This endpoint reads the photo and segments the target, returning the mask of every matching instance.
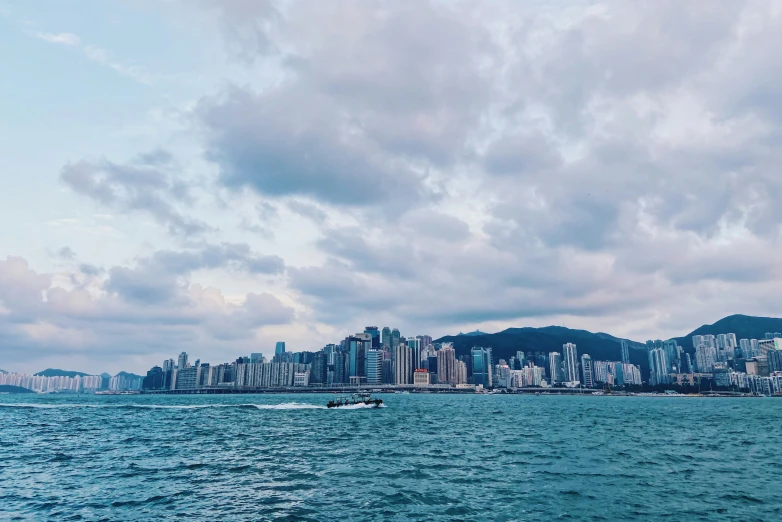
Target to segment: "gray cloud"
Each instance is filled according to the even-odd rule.
[[[35,358],[42,360],[65,358],[72,362],[87,356],[92,359],[92,364],[115,365],[117,358],[130,360],[153,352],[172,353],[177,350],[207,350],[215,356],[235,357],[236,351],[251,351],[256,330],[265,326],[286,324],[294,320],[294,310],[269,293],[248,293],[239,304],[227,303],[220,290],[189,283],[187,277],[153,269],[153,265],[142,262],[135,267],[112,267],[108,272],[109,277],[91,291],[83,287],[68,289],[53,285],[52,276],[35,273],[22,258],[9,258],[0,262],[0,335],[4,342],[4,360],[9,366]]]
[[[171,155],[167,152],[159,149],[149,153],[140,155],[128,164],[123,165],[104,160],[99,162],[89,162],[84,160],[68,164],[62,169],[61,178],[72,190],[97,202],[106,207],[115,209],[122,212],[145,212],[174,234],[183,235],[199,234],[211,229],[205,222],[183,215],[176,205],[189,205],[193,202],[187,184],[172,174]]]

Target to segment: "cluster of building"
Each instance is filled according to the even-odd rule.
[[[258,353],[214,366],[197,360],[191,363],[186,352],[182,352],[176,360],[169,359],[149,370],[142,387],[146,390],[190,390],[220,388],[262,388],[359,386],[363,385],[441,388],[515,388],[557,386],[564,387],[592,387],[606,385],[642,385],[640,368],[630,363],[627,347],[623,345],[623,361],[593,361],[587,353],[578,357],[576,344],[566,343],[561,352],[543,353],[518,351],[515,356],[494,362],[491,347],[473,347],[468,354],[457,355],[452,343],[435,343],[429,335],[403,337],[397,329],[368,326],[362,332],[347,337],[337,344],[330,344],[316,352],[287,352],[284,342],[278,342],[271,360]]]
[[[103,377],[99,375],[87,375],[85,376],[77,375],[73,377],[67,376],[51,376],[33,375],[14,373],[7,373],[5,374],[0,374],[0,385],[9,385],[16,386],[41,393],[60,392],[85,393],[93,392],[104,387],[103,384]]]
[[[62,375],[56,376],[34,375],[15,373],[0,373],[0,385],[11,385],[20,387],[40,393],[93,393],[100,390],[119,391],[137,391],[141,389],[143,377],[125,372],[121,372],[113,377],[106,375],[78,375],[70,376]]]
[[[737,342],[736,335],[732,333],[713,335],[693,335],[692,340],[694,357],[684,351],[675,339],[664,341],[646,341],[649,360],[649,385],[671,385],[692,384],[703,379],[711,379],[715,388],[769,395],[782,393],[782,334],[778,332],[767,332],[764,339],[742,339]]]

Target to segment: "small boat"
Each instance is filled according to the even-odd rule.
[[[366,393],[361,393],[357,394],[350,396],[339,397],[328,402],[327,408],[333,408],[360,405],[365,405],[371,407],[379,408],[384,402],[380,399],[372,399],[370,394]]]

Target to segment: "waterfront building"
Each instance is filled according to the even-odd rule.
[[[492,367],[491,348],[473,347],[471,350],[473,384],[477,385],[481,385],[485,387],[491,387],[493,383],[491,366]],[[439,381],[439,372],[438,374],[438,383]]]
[[[667,354],[663,348],[655,348],[649,352],[649,365],[650,369],[649,382],[650,385],[668,384],[669,382],[670,366],[667,360]]]
[[[179,390],[192,390],[198,387],[198,383],[197,379],[198,373],[198,368],[190,366],[192,367],[175,368],[172,384],[173,385],[172,389]]]
[[[424,369],[418,369],[414,370],[413,386],[421,386],[425,387],[430,385],[430,376],[428,371]]]
[[[366,353],[366,380],[367,384],[373,384],[378,385],[383,383],[383,351],[379,349],[369,349]]]
[[[294,381],[293,385],[296,387],[305,387],[309,385],[310,377],[310,371],[306,371],[302,372],[294,372]]]
[[[395,383],[401,385],[412,384],[412,375],[413,371],[412,364],[412,351],[407,344],[399,343],[398,342],[395,351]]]
[[[438,363],[437,361],[438,375],[438,383],[443,384],[445,383],[455,385],[457,380],[455,350],[452,346],[452,343],[443,343],[441,348],[437,351]]]
[[[177,368],[182,369],[183,369],[187,367],[188,358],[188,354],[184,351],[179,354]]]
[[[565,376],[565,381],[573,383],[580,382],[578,368],[578,363],[576,345],[572,343],[567,343],[563,345],[563,361]]]
[[[312,359],[309,381],[313,384],[325,384],[327,379],[327,369],[328,367],[327,356],[325,352],[322,351],[315,354]]]
[[[457,386],[462,385],[466,385],[468,382],[468,375],[467,366],[465,362],[461,360],[456,360],[456,376],[455,383]]]
[[[594,386],[593,370],[592,361],[591,357],[587,354],[583,354],[581,357],[582,380],[584,387],[590,388]]]
[[[142,390],[158,390],[163,389],[163,370],[160,366],[155,366],[148,371],[142,383]]]
[[[559,352],[549,352],[549,383],[553,385],[557,384],[563,381],[562,357]]]

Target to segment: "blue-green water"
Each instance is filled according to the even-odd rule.
[[[782,400],[762,399],[437,395],[385,395],[386,409],[330,410],[322,408],[329,395],[268,395],[165,397],[143,396],[0,396],[0,520],[149,520],[154,518],[192,520],[624,520],[782,520]]]

